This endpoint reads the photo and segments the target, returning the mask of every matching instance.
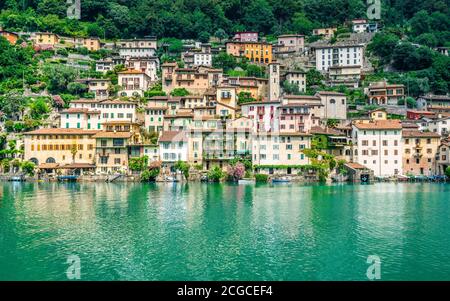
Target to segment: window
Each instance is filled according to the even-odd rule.
[[[121,163],[121,159],[119,158],[115,158],[114,161],[115,166],[116,165],[120,165]]]

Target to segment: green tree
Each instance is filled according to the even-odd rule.
[[[33,119],[42,119],[46,117],[44,116],[50,112],[50,108],[47,103],[47,101],[43,98],[38,98],[30,104],[30,114]]]
[[[292,19],[292,29],[297,33],[307,35],[311,34],[312,30],[313,28],[314,30],[314,25],[303,12],[299,12],[295,13]]]
[[[169,94],[172,96],[178,97],[182,96],[186,96],[190,94],[189,91],[188,91],[184,88],[176,88]]]
[[[215,165],[209,170],[208,175],[208,180],[212,182],[219,182],[223,177],[224,179],[225,174],[224,172],[219,166]]]

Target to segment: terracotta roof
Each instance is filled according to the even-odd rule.
[[[251,105],[259,105],[276,104],[281,104],[281,102],[277,100],[278,101],[271,101],[266,100],[262,101],[256,101],[248,102],[240,104],[241,108],[242,106]]]
[[[374,120],[376,121],[362,122],[355,122],[354,126],[359,129],[368,130],[401,130],[402,126],[400,120]]]
[[[311,133],[314,134],[332,135],[339,136],[345,136],[345,134],[340,131],[337,130],[332,128],[324,128],[316,126],[317,127],[312,127],[310,130]]]
[[[166,96],[152,96],[154,97],[150,97],[149,100],[166,100],[170,97]]]
[[[307,136],[312,136],[311,134],[304,132],[259,132],[253,135],[256,136],[292,136],[290,137],[299,136],[304,136],[309,137]]]
[[[38,165],[38,168],[43,169],[55,169],[59,167],[59,164],[57,163],[42,163]]]
[[[93,138],[129,138],[133,135],[132,134],[131,132],[109,132],[103,131],[94,135]]]
[[[345,165],[353,169],[364,169],[362,170],[369,169],[363,165],[362,165],[358,163],[346,163]]]
[[[133,69],[129,69],[124,71],[118,72],[118,74],[144,74],[144,72],[137,70]]]
[[[94,168],[96,167],[95,164],[83,163],[73,163],[71,164],[67,164],[59,167],[59,168],[64,169],[69,169],[86,168]]]
[[[324,95],[330,95],[343,96],[347,96],[343,93],[332,91],[318,91],[317,94]]]
[[[187,140],[187,138],[184,132],[178,131],[164,131],[159,139],[159,142],[177,142],[182,141],[186,142]]]
[[[62,111],[61,110],[61,114],[73,114],[77,113],[94,114],[100,114],[101,112],[96,110],[92,110],[92,111],[87,108],[69,108]]]
[[[421,138],[438,138],[442,137],[437,133],[431,132],[426,132],[415,130],[404,130],[402,133],[402,137],[407,138],[416,138],[414,137]]]
[[[74,103],[98,103],[102,102],[102,100],[94,99],[75,99],[77,100],[72,100],[69,102]]]
[[[72,128],[42,128],[40,129],[28,132],[23,133],[25,134],[32,135],[52,135],[56,134],[71,135],[93,135],[99,132],[98,130],[88,130]]]
[[[320,97],[316,96],[306,95],[284,95],[283,98],[288,99],[300,99],[311,100],[315,100],[320,101]]]

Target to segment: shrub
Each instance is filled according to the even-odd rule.
[[[256,182],[263,183],[269,182],[268,181],[268,175],[262,174],[255,174],[255,178]]]
[[[446,168],[445,171],[445,175],[450,178],[450,166]]]
[[[160,171],[160,169],[159,168],[156,168],[147,170],[143,171],[140,178],[141,182],[146,182],[155,181],[156,177],[159,175]]]
[[[208,179],[213,182],[219,182],[225,175],[225,174],[219,166],[214,166],[208,173]]]
[[[182,172],[186,179],[188,179],[189,175],[189,173],[190,165],[188,163],[181,161],[177,161],[174,166],[175,169],[180,171]]]
[[[28,175],[33,176],[34,174],[35,164],[32,162],[28,161],[24,161],[23,163],[22,161],[22,171]]]

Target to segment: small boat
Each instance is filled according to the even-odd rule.
[[[66,175],[62,176],[59,176],[57,177],[58,181],[65,181],[72,182],[77,181],[78,177],[79,176],[73,175]]]
[[[286,178],[274,178],[273,180],[272,178],[272,183],[290,183],[291,181],[290,179]]]
[[[9,182],[10,181],[20,182],[25,181],[25,177],[22,175],[18,175],[20,176],[12,176],[9,178]]]
[[[238,180],[238,184],[241,185],[255,184],[257,182],[253,179],[240,179],[242,180]]]
[[[177,180],[176,177],[168,176],[167,176],[165,178],[165,182],[179,182],[178,178]]]

